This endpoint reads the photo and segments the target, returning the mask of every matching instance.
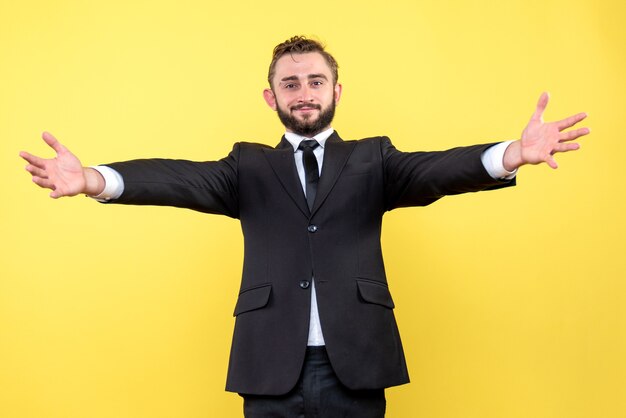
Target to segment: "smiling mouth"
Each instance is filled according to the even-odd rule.
[[[299,105],[292,107],[291,111],[304,111],[304,112],[308,111],[317,110],[321,110],[321,106],[319,105],[312,104],[309,104],[305,105]]]

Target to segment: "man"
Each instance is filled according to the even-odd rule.
[[[452,149],[444,152],[398,152],[387,137],[368,138],[357,141],[343,141],[330,126],[342,92],[336,61],[318,42],[297,36],[275,47],[269,71],[269,87],[262,92],[268,105],[277,112],[286,132],[276,149],[260,144],[238,143],[224,160],[202,163],[156,159],[128,161],[88,169],[50,134],[44,132],[43,139],[58,153],[55,159],[43,159],[22,151],[35,184],[52,190],[50,197],[71,196],[84,193],[105,202],[177,206],[234,217],[241,220],[245,243],[244,267],[241,288],[235,311],[236,320],[226,389],[244,395],[244,412],[247,417],[383,417],[385,409],[384,388],[409,382],[408,374],[385,275],[380,244],[382,217],[386,211],[399,207],[429,204],[446,195],[511,186],[520,165],[546,163],[555,169],[554,153],[579,149],[573,140],[590,132],[586,127],[564,132],[585,118],[584,112],[557,122],[545,123],[541,119],[549,98],[544,92],[520,140]]]

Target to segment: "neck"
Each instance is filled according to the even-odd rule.
[[[299,132],[295,132],[287,127],[285,130],[288,134],[289,133],[303,137],[310,138],[312,138],[320,134],[329,130],[330,129],[332,129],[330,125],[312,134],[304,135],[305,134]]]

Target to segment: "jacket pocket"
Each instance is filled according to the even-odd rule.
[[[360,297],[366,302],[380,305],[394,310],[395,306],[387,285],[384,283],[366,279],[356,279],[357,286]]]
[[[243,313],[251,311],[265,307],[268,304],[271,292],[271,284],[268,283],[245,289],[239,293],[233,316],[237,316]]]

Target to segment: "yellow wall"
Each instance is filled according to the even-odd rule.
[[[207,160],[225,156],[236,139],[276,144],[283,129],[261,98],[272,47],[293,34],[317,35],[339,60],[344,92],[334,127],[347,139],[386,133],[401,150],[435,149],[518,137],[543,89],[552,93],[547,120],[587,110],[592,134],[584,139],[581,152],[558,156],[559,170],[531,166],[520,171],[517,188],[445,199],[424,209],[405,209],[386,215],[383,241],[389,275],[413,383],[387,391],[389,418],[574,418],[626,416],[626,339],[624,119],[626,114],[626,11],[619,0],[395,1],[376,2],[320,0],[315,2],[243,1],[74,1],[0,0],[0,176],[3,186],[0,217],[0,414],[3,418],[179,418],[241,416],[240,397],[223,391],[242,256],[240,229],[234,220],[170,208],[103,206],[83,197],[54,201],[31,183],[17,154],[21,149],[52,156],[39,137],[42,130],[52,131],[87,164],[154,156]]]

